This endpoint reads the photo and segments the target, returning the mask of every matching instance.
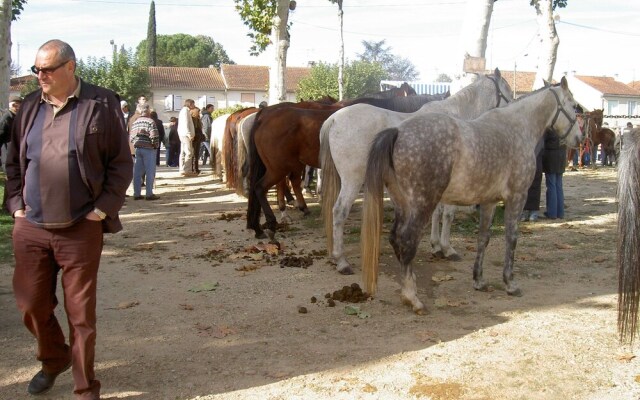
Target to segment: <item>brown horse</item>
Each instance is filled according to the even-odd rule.
[[[429,101],[444,99],[448,95],[427,95],[421,96],[396,97],[379,99],[375,98],[362,98],[344,101],[315,110],[297,108],[291,105],[280,104],[266,108],[258,112],[250,137],[250,180],[249,201],[247,213],[247,227],[254,230],[257,238],[266,237],[260,225],[261,210],[265,213],[266,225],[272,239],[278,223],[266,197],[267,190],[286,176],[290,179],[296,196],[298,208],[307,215],[308,209],[300,188],[301,178],[305,164],[319,169],[319,134],[321,126],[328,117],[342,107],[359,103],[364,103],[401,112],[414,112]]]
[[[579,149],[578,166],[583,168],[583,157],[586,151],[590,156],[590,164],[593,169],[595,166],[598,146],[601,145],[603,157],[606,151],[613,151],[615,139],[615,133],[609,129],[602,127],[603,119],[603,109],[596,109],[592,111],[578,115],[579,122],[585,138],[578,148],[569,148],[567,151],[567,160],[572,170],[577,169],[573,162],[573,158],[576,151]]]

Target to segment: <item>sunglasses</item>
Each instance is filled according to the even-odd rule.
[[[36,76],[40,73],[47,75],[52,73],[70,61],[71,60],[67,60],[54,67],[37,68],[34,64],[31,68],[31,72]]]

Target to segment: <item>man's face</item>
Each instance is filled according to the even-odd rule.
[[[147,98],[144,96],[140,96],[138,99],[138,103],[141,104],[143,104],[147,102]]]
[[[21,105],[21,103],[19,102],[12,102],[10,105],[10,109],[15,113],[17,113]]]
[[[57,50],[51,48],[38,50],[34,66],[40,70],[37,74],[40,86],[45,94],[53,96],[63,96],[67,95],[68,88],[75,83],[74,70],[75,66],[73,60],[63,60],[59,59]]]

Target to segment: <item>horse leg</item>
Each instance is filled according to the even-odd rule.
[[[445,258],[450,261],[460,261],[461,258],[456,251],[450,244],[450,240],[451,228],[455,213],[456,206],[452,205],[448,205],[444,204],[443,207],[442,232],[440,238],[440,244],[442,249],[444,253]]]
[[[436,258],[445,258],[444,253],[441,246],[440,239],[440,221],[443,211],[444,206],[439,202],[433,213],[431,218],[432,226],[431,232],[430,241],[432,248],[432,255]]]
[[[353,273],[351,265],[347,260],[344,254],[343,244],[344,234],[344,225],[359,191],[361,184],[354,185],[349,182],[344,181],[332,210],[333,220],[333,248],[332,255],[337,263],[337,271],[342,274],[348,275]]]
[[[412,210],[401,210],[401,207],[396,207],[395,218],[394,224],[390,236],[390,242],[394,250],[395,254],[401,265],[403,278],[402,283],[401,296],[402,302],[406,305],[411,306],[413,311],[417,314],[421,315],[427,313],[424,305],[417,296],[416,277],[412,265],[412,261],[415,257],[419,243],[423,234],[423,227],[427,222],[427,218],[435,207],[435,203],[431,207],[421,208],[416,208]]]
[[[515,282],[513,278],[513,268],[516,245],[517,245],[517,224],[526,200],[525,196],[519,196],[510,202],[505,202],[505,211],[504,215],[505,231],[505,254],[503,274],[503,280],[506,286],[506,293],[513,296],[522,296],[522,291]]]
[[[286,205],[285,198],[288,188],[286,179],[283,179],[277,183],[276,188],[277,195],[278,207],[281,213],[281,217],[280,219],[281,223],[288,223],[292,222],[291,217],[287,214],[286,209]]]
[[[265,215],[265,225],[266,233],[270,240],[274,240],[276,230],[278,224],[275,216],[267,198],[267,193],[269,188],[274,186],[278,181],[270,176],[268,170],[267,173],[259,180],[255,186],[254,191],[260,206]],[[259,226],[256,230],[256,236],[258,239],[258,229],[262,231]]]
[[[302,173],[291,173],[289,177],[291,184],[293,190],[297,201],[297,208],[303,212],[304,216],[311,214],[308,208],[302,192]]]
[[[487,291],[488,287],[483,278],[483,262],[485,251],[490,239],[490,226],[491,226],[495,209],[497,203],[486,204],[480,205],[480,221],[477,246],[478,247],[473,269],[473,276],[474,282],[473,286],[475,290],[483,291]]]

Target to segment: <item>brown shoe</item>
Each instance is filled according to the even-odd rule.
[[[156,200],[160,199],[160,197],[154,194],[155,195],[147,196],[144,198],[147,200]]]

